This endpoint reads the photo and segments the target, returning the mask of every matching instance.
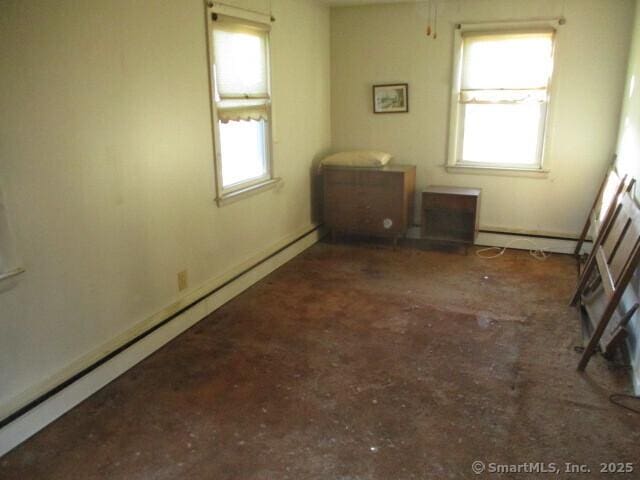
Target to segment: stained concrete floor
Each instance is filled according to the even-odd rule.
[[[577,275],[573,258],[555,255],[538,262],[524,252],[511,251],[498,259],[486,260],[453,252],[426,251],[404,247],[395,250],[367,243],[328,244],[319,243],[251,288],[0,460],[1,479],[280,479],[364,480],[474,478],[471,468],[475,460],[505,464],[529,462],[586,463],[593,472],[589,475],[549,475],[556,478],[612,478],[599,472],[601,462],[634,462],[635,474],[614,476],[640,479],[640,417],[608,402],[608,393],[629,390],[628,372],[595,357],[584,376],[575,372],[578,356],[573,349],[579,338],[576,313],[566,305]],[[501,478],[542,478],[546,475],[521,474]]]

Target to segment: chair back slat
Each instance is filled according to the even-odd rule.
[[[634,199],[628,194],[624,194],[621,198],[618,208],[619,212],[612,221],[612,225],[611,232],[603,243],[602,247],[606,255],[610,273],[616,287],[627,264],[640,239],[640,211],[636,205]]]
[[[596,195],[588,214],[583,229],[575,247],[574,254],[579,257],[583,245],[590,232],[594,243],[594,250],[597,245],[598,236],[600,238],[602,228],[606,226],[618,196],[625,190],[629,191],[633,184],[633,180],[627,182],[627,175],[621,176],[619,175],[615,166],[616,162],[616,156],[614,155],[610,166],[599,187]]]
[[[611,259],[615,256],[615,252],[618,248],[621,241],[624,235],[623,234],[629,219],[628,214],[624,208],[623,210],[622,202],[619,202],[616,206],[610,221],[606,228],[600,243],[597,247],[602,248],[609,263]]]
[[[605,218],[607,213],[615,200],[623,191],[627,178],[627,174],[621,177],[614,168],[612,168],[606,178],[604,187],[601,196],[597,199],[595,211],[597,218],[601,223]]]
[[[596,254],[596,259],[598,270],[600,274],[601,283],[604,291],[609,300],[613,295],[615,290],[615,281],[613,277],[609,268],[608,261],[603,249],[601,247]]]
[[[640,208],[628,189],[617,198],[613,211],[596,245],[596,249],[589,258],[582,273],[574,299],[578,298],[588,313],[592,326],[591,338],[586,346],[578,367],[579,371],[584,369],[599,343],[602,352],[609,354],[614,343],[619,342],[623,331],[622,320],[629,320],[627,316],[610,324],[611,319],[616,317],[622,295],[640,262]],[[601,293],[587,286],[599,279],[602,286]]]

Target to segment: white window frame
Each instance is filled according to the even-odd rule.
[[[555,70],[558,36],[557,21],[542,21],[540,22],[528,22],[468,24],[459,24],[454,31],[454,47],[449,129],[448,152],[446,165],[447,171],[452,172],[476,171],[480,173],[516,174],[521,173],[526,175],[539,174],[545,175],[549,173],[547,155],[549,143],[551,119],[555,96],[553,92],[553,79],[555,75]],[[460,100],[462,77],[463,53],[463,37],[465,33],[491,34],[502,35],[525,33],[551,32],[553,36],[553,68],[547,86],[547,98],[545,114],[541,116],[541,131],[538,149],[538,161],[537,165],[507,164],[496,164],[461,161],[458,157],[463,138],[463,115],[461,115]]]
[[[10,228],[8,214],[2,190],[0,187],[0,283],[17,276],[25,272],[24,268],[16,266],[18,261],[16,253],[14,237]],[[0,289],[0,293],[4,290]]]
[[[271,20],[270,16],[216,3],[207,7],[207,38],[209,65],[210,93],[211,97],[210,101],[212,121],[216,191],[216,203],[221,206],[231,203],[241,198],[275,187],[282,179],[274,177],[273,154],[271,79],[270,38]],[[263,176],[234,184],[226,187],[223,185],[219,119],[216,101],[218,97],[215,73],[215,58],[213,40],[213,32],[219,21],[223,21],[245,26],[253,26],[266,32],[266,61],[269,98],[267,104],[267,115],[265,133],[266,138],[264,144],[266,168],[266,172]]]

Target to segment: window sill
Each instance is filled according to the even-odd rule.
[[[550,172],[549,170],[540,168],[528,168],[506,167],[480,166],[464,165],[444,165],[445,170],[449,173],[484,175],[511,176],[516,177],[541,178],[547,178]]]
[[[223,194],[216,199],[216,202],[219,207],[233,203],[241,199],[275,188],[281,184],[282,184],[282,178],[277,177],[243,188],[227,193]]]
[[[6,272],[0,273],[0,281],[7,280],[11,278],[15,277],[25,272],[26,271],[22,268],[17,268]]]

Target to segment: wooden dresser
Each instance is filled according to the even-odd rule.
[[[323,167],[324,201],[324,221],[334,237],[338,233],[352,233],[393,238],[394,242],[404,234],[413,221],[416,166],[395,165],[379,168]]]

